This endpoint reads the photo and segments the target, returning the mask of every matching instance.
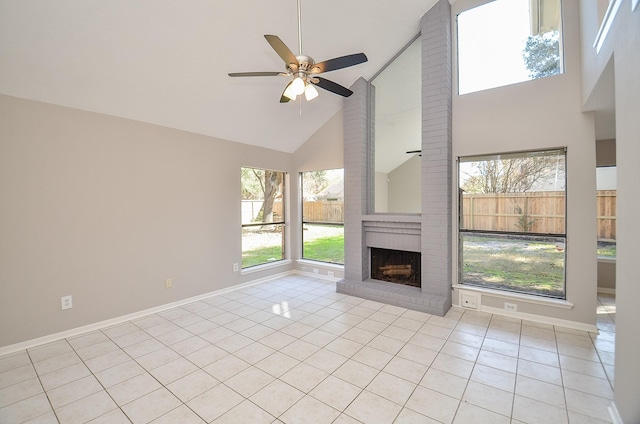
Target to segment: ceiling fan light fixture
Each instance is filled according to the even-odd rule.
[[[295,101],[297,97],[297,95],[294,91],[293,87],[293,83],[290,83],[286,88],[283,94],[283,95],[293,101]]]
[[[310,101],[314,99],[318,96],[318,92],[314,86],[312,84],[308,83],[305,88],[304,92],[306,100]]]
[[[293,77],[286,87],[280,98],[280,103],[288,103],[304,93],[306,100],[310,101],[319,95],[315,85],[323,89],[344,97],[349,97],[353,92],[337,83],[317,76],[322,73],[350,67],[367,61],[366,54],[360,53],[338,57],[317,63],[309,56],[302,54],[302,37],[300,0],[297,0],[298,24],[298,40],[300,55],[295,55],[278,36],[267,34],[263,35],[272,48],[284,61],[286,68],[286,72],[251,72],[229,73],[229,77],[253,77],[278,76]]]
[[[302,78],[298,76],[293,81],[290,87],[292,91],[295,95],[302,95],[305,91],[305,82]]]

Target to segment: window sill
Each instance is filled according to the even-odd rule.
[[[458,284],[454,284],[451,286],[455,289],[464,290],[481,293],[490,296],[504,299],[521,301],[526,303],[535,304],[564,309],[573,309],[573,303],[566,300],[546,298],[530,295],[506,292],[490,289]]]
[[[295,263],[302,265],[307,265],[320,266],[326,268],[338,270],[344,270],[344,265],[326,262],[307,259],[298,259]]]
[[[259,265],[254,266],[247,268],[241,270],[240,275],[246,275],[255,273],[271,269],[277,268],[282,266],[291,264],[293,261],[290,259],[284,259],[265,264]]]

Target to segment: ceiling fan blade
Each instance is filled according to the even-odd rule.
[[[278,36],[272,35],[264,35],[265,38],[278,55],[284,60],[287,65],[291,64],[295,65],[296,68],[299,67],[299,63],[295,55],[291,51]]]
[[[358,53],[332,59],[315,64],[311,70],[311,73],[314,74],[322,73],[344,68],[356,65],[362,63],[366,62],[368,59],[364,53]]]
[[[353,92],[347,88],[341,85],[329,80],[319,77],[314,77],[310,81],[321,88],[334,93],[345,97],[349,97]],[[317,82],[313,81],[317,79]]]
[[[229,73],[228,75],[231,77],[253,77],[274,76],[287,75],[286,73],[278,72],[242,72],[240,73]]]
[[[282,95],[281,94],[280,103],[286,103],[290,101],[291,99],[284,95],[284,91],[285,93],[286,91],[292,83],[292,80],[285,88]]]

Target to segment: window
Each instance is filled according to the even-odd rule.
[[[343,169],[301,172],[302,188],[302,221],[303,259],[340,264],[344,264],[344,176]]]
[[[459,242],[460,283],[494,289],[565,299],[565,259],[566,237],[565,202],[566,187],[565,162],[565,150],[542,151],[459,158],[460,203]]]
[[[617,253],[616,244],[616,210],[617,188],[617,168],[614,166],[596,168],[597,196],[598,245],[597,252],[599,257],[611,258],[615,258]]]
[[[457,16],[458,66],[458,94],[464,94],[563,73],[562,59],[561,0],[496,0],[461,13]]]
[[[250,168],[241,168],[242,203],[242,268],[268,263],[284,259],[284,235],[285,223],[284,208],[285,172]]]

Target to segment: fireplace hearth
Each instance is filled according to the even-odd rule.
[[[372,279],[416,287],[421,287],[421,254],[418,252],[405,251],[377,248],[371,248],[370,252],[371,274]]]

